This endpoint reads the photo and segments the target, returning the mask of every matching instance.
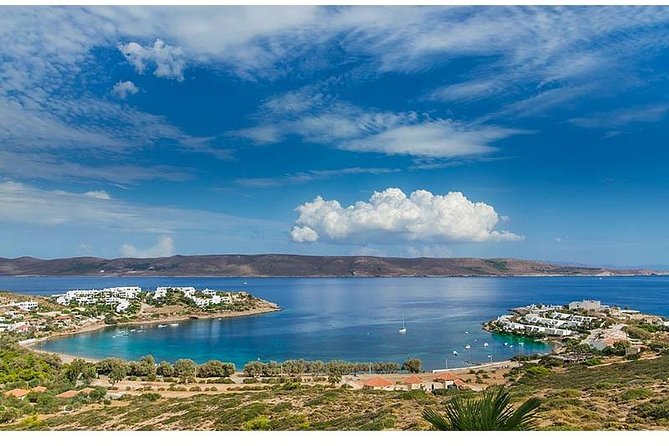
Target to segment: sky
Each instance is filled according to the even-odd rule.
[[[419,257],[510,257],[592,265],[669,265],[669,77],[669,7],[311,7],[1,7],[0,20],[0,257],[156,257],[176,254],[277,253]]]

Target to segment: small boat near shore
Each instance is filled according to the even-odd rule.
[[[179,325],[179,323],[173,323],[169,324],[171,327],[178,327]]]
[[[158,328],[164,328],[168,326],[165,324],[160,324],[159,323]]]

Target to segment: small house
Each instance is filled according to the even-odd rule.
[[[432,377],[432,380],[436,382],[443,382],[443,388],[445,389],[456,385],[455,381],[461,381],[458,376],[450,372],[442,372]]]
[[[402,385],[403,384],[407,386],[407,390],[422,389],[424,388],[423,380],[419,377],[415,375],[413,375],[409,377],[402,381]]]
[[[394,386],[393,382],[385,378],[378,376],[369,379],[363,382],[363,389],[386,390],[393,390]]]
[[[73,390],[69,390],[56,395],[56,398],[67,399],[76,397],[79,393],[78,391]]]
[[[8,397],[12,397],[23,400],[27,394],[28,395],[30,391],[25,389],[14,389],[4,393],[4,396]]]

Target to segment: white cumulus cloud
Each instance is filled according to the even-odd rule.
[[[93,190],[95,191],[90,191],[83,194],[87,196],[103,200],[109,200],[112,198],[111,197],[106,191],[102,190]]]
[[[183,52],[181,48],[169,45],[160,39],[156,39],[152,46],[143,46],[135,42],[119,45],[119,49],[123,54],[128,62],[134,66],[138,73],[142,74],[149,65],[155,65],[154,75],[158,77],[173,78],[181,82],[184,79],[183,74],[185,67],[185,60]]]
[[[291,236],[294,241],[299,242],[314,242],[318,240],[319,236],[317,232],[313,229],[307,226],[295,226],[291,232]]]
[[[163,236],[158,237],[157,243],[152,246],[145,249],[139,249],[130,244],[123,244],[120,249],[121,253],[124,257],[143,258],[164,257],[168,257],[174,255],[174,245],[173,240],[171,237],[163,235]]]
[[[124,99],[135,94],[139,92],[139,88],[131,81],[119,81],[113,86],[112,92],[122,99]]]
[[[360,201],[345,208],[337,200],[325,200],[319,196],[295,209],[300,214],[291,233],[294,242],[313,242],[319,240],[338,242],[365,242],[391,243],[399,240],[425,242],[461,242],[512,241],[524,239],[523,237],[504,230],[494,230],[501,219],[494,208],[486,203],[469,201],[461,192],[450,192],[445,195],[435,195],[425,190],[416,190],[408,197],[400,188],[389,188],[381,192],[374,192],[368,201]]]

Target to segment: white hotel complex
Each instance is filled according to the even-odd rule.
[[[57,303],[63,305],[69,305],[72,301],[76,301],[80,305],[102,304],[111,306],[115,306],[116,312],[124,312],[130,305],[130,301],[136,299],[141,291],[141,287],[114,287],[110,288],[81,290],[70,290],[63,294],[51,296],[56,298]]]
[[[123,312],[130,306],[130,302],[136,300],[142,291],[141,287],[113,287],[100,289],[84,289],[70,290],[63,294],[52,295],[60,305],[70,305],[73,301],[80,305],[102,304],[115,307],[116,312]],[[212,305],[230,303],[237,299],[248,297],[248,293],[243,291],[237,292],[219,292],[209,289],[197,290],[193,287],[170,287],[157,287],[151,298],[157,301],[164,300],[170,290],[181,292],[187,300],[193,301],[197,307],[203,308]]]

